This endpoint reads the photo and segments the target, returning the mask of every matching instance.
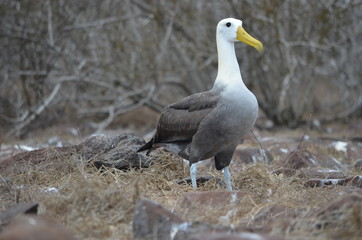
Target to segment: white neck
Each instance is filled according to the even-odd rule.
[[[242,88],[246,88],[245,84],[243,83],[239,67],[236,56],[233,42],[228,41],[221,37],[217,36],[216,43],[217,41],[218,63],[218,73],[214,84],[214,88],[222,89],[227,87],[228,88],[238,89]]]

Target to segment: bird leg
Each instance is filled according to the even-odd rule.
[[[197,171],[197,163],[193,163],[192,165],[191,163],[190,170],[190,174],[192,185],[194,189],[197,189],[196,177]]]
[[[224,177],[225,182],[228,190],[231,191],[232,191],[231,178],[231,176],[228,165],[227,167],[226,167],[223,169]]]

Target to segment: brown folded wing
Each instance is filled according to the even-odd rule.
[[[202,121],[215,107],[219,99],[219,95],[214,93],[208,92],[201,92],[203,93],[198,93],[185,98],[180,101],[173,104],[167,106],[163,111],[160,118],[158,125],[156,134],[153,143],[167,143],[183,141],[191,141],[193,135],[197,132],[199,125]]]

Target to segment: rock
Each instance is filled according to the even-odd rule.
[[[358,161],[357,159],[354,165],[354,168],[357,170],[362,170],[362,159],[358,159]]]
[[[242,220],[241,224],[246,225],[251,228],[254,232],[257,231],[268,232],[272,230],[270,226],[271,223],[275,221],[286,220],[289,218],[293,218],[297,217],[299,212],[300,212],[300,209],[287,207],[282,205],[276,204],[274,205],[269,205],[265,206],[260,209],[254,214],[251,217],[250,215]]]
[[[298,145],[299,141],[296,140],[292,138],[288,138],[278,137],[279,138],[271,137],[263,137],[261,140],[264,148],[275,158],[278,159],[286,159],[290,154],[291,150],[296,148]]]
[[[76,238],[60,225],[51,220],[47,218],[34,215],[20,215],[12,220],[3,230],[0,235],[0,240],[50,240],[48,239],[57,240],[75,240]]]
[[[325,186],[334,185],[351,186],[359,188],[362,188],[362,176],[353,176],[355,177],[351,177],[342,179],[311,179],[305,182],[304,185],[304,186],[309,187],[321,187]]]
[[[315,169],[301,168],[298,174],[299,177],[315,178],[330,179],[335,179],[344,178],[347,176],[342,171],[333,169]]]
[[[361,223],[362,201],[362,195],[353,193],[338,198],[338,199],[327,204],[319,209],[310,212],[307,217],[313,221],[317,229],[321,229],[325,232],[330,232],[337,231],[337,236],[330,235],[329,239],[360,239],[361,233]]]
[[[353,194],[361,195],[362,197],[362,189],[359,188],[355,189],[357,188],[353,188],[351,189],[347,189],[346,192]]]
[[[316,150],[312,153],[305,149],[298,149],[300,150],[292,151],[289,155],[284,161],[282,168],[288,168],[295,169],[320,167],[330,169],[337,169],[341,171],[346,171],[346,168],[336,159],[320,151]]]
[[[133,234],[135,239],[141,240],[148,239],[183,240],[192,239],[189,237],[195,234],[205,232],[226,232],[232,230],[228,227],[227,227],[199,222],[184,222],[181,218],[167,210],[157,203],[144,199],[137,202],[135,208],[133,220]]]
[[[218,225],[214,225],[201,222],[193,222],[191,223],[185,223],[177,225],[174,225],[173,229],[172,230],[171,239],[176,240],[185,240],[194,239],[195,235],[206,233],[218,234],[219,233],[229,234],[234,231],[229,227],[222,226]]]
[[[283,240],[284,238],[273,236],[263,234],[244,232],[240,233],[236,233],[222,232],[218,233],[212,232],[208,232],[206,233],[201,233],[190,236],[187,240],[238,240]]]
[[[292,151],[286,159],[284,164],[283,165],[284,168],[297,169],[311,167],[319,166],[320,165],[313,155],[308,151],[304,149],[299,149],[301,150]]]
[[[357,145],[359,144],[349,144],[347,148],[347,155],[348,159],[352,160],[356,160],[361,158],[362,156],[362,146],[361,144]],[[362,143],[362,140],[359,141],[361,141]],[[360,138],[362,139],[362,137]]]
[[[69,147],[45,148],[27,152],[23,152],[15,155],[9,158],[0,161],[0,175],[18,174],[30,169],[29,168],[29,165],[35,165],[50,159],[53,161],[54,159],[58,159],[62,156],[70,156],[76,153],[76,150],[74,146]]]
[[[172,239],[171,236],[172,234],[176,234],[178,228],[186,228],[187,224],[181,218],[167,210],[160,205],[156,203],[146,199],[142,199],[137,202],[135,206],[134,214],[133,219],[133,231],[135,239]]]
[[[20,203],[10,207],[7,209],[1,212],[0,213],[0,225],[3,225],[9,223],[10,220],[17,216],[21,214],[37,214],[38,210],[38,203],[35,203],[32,202],[28,203]]]
[[[232,160],[232,165],[235,164],[242,163],[246,164],[251,163],[255,163],[259,162],[270,163],[273,159],[272,155],[266,150],[265,149],[255,148],[241,148],[237,147],[235,151]]]
[[[344,196],[332,202],[326,206],[319,209],[320,210],[315,211],[314,210],[312,214],[309,215],[316,216],[320,216],[326,213],[329,213],[333,211],[342,209],[343,208],[351,208],[353,205],[362,203],[362,195],[356,194],[349,194],[346,196]]]
[[[297,169],[285,168],[281,168],[274,170],[270,173],[278,175],[282,174],[287,177],[295,176],[305,178],[313,178],[332,179],[344,178],[346,177],[345,173],[339,170],[331,169],[326,169],[306,168]]]
[[[342,171],[347,171],[346,167],[339,161],[335,158],[329,155],[324,152],[317,149],[314,149],[313,153],[311,153],[315,160],[316,159],[321,168],[334,169]]]

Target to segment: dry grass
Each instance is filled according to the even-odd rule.
[[[262,164],[248,166],[240,172],[232,172],[234,189],[251,193],[238,205],[215,207],[205,206],[201,214],[193,213],[181,208],[180,203],[185,193],[193,190],[190,185],[178,185],[176,181],[188,176],[188,166],[183,167],[179,159],[168,153],[161,153],[157,155],[157,163],[148,168],[137,170],[132,169],[126,172],[113,169],[105,169],[99,170],[92,166],[86,166],[76,155],[49,159],[35,166],[28,166],[28,171],[7,177],[12,183],[1,188],[0,201],[2,210],[17,202],[34,201],[40,203],[40,213],[50,216],[64,225],[82,239],[120,239],[132,239],[132,218],[135,201],[140,198],[148,198],[156,201],[178,214],[187,221],[201,221],[244,228],[253,226],[253,219],[263,208],[277,204],[283,206],[300,210],[300,215],[289,222],[276,222],[271,229],[273,233],[282,235],[289,239],[328,239],[335,238],[342,239],[343,233],[351,239],[356,238],[357,234],[361,233],[362,208],[361,204],[349,209],[340,209],[335,213],[327,214],[318,218],[314,216],[305,217],[311,212],[333,201],[346,191],[345,187],[315,188],[303,188],[302,180],[294,177],[289,178],[270,174],[266,166]],[[203,173],[215,176],[215,178],[200,187],[198,191],[219,190],[225,190],[216,179],[223,177],[221,173],[214,170],[203,169]],[[58,188],[58,192],[46,191],[52,187]],[[246,225],[244,219],[251,218]]]

